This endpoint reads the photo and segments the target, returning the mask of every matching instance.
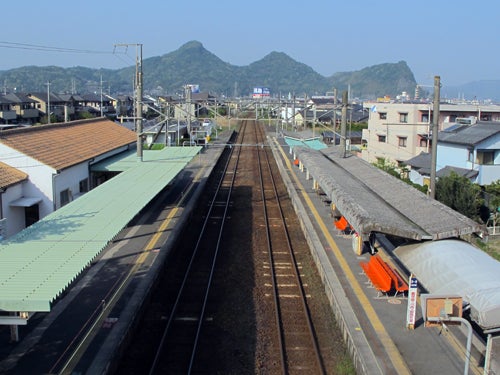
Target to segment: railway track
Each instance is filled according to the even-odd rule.
[[[266,229],[267,250],[269,257],[269,268],[272,287],[277,333],[279,341],[279,355],[282,373],[311,373],[324,374],[325,370],[318,345],[300,274],[301,265],[296,260],[293,247],[293,242],[288,231],[287,223],[281,203],[276,181],[274,176],[278,174],[270,160],[269,149],[265,147],[257,147],[256,150],[262,198],[263,224]],[[254,125],[256,143],[265,145],[265,139],[262,129]]]
[[[191,374],[198,347],[198,342],[205,319],[206,308],[221,244],[221,240],[231,200],[231,195],[241,152],[241,148],[231,148],[230,155],[226,163],[216,188],[193,252],[165,327],[153,361],[149,370],[149,374],[181,373]]]
[[[316,271],[307,246],[271,152],[261,125],[253,120],[244,120],[240,125],[238,137],[231,147],[226,147],[225,154],[212,175],[198,211],[179,241],[178,248],[169,259],[157,289],[152,294],[150,306],[146,308],[136,333],[115,372],[122,374],[147,373],[151,374],[222,373],[318,374],[331,373],[336,361],[343,358],[344,350],[340,334],[333,332],[334,324],[326,296],[323,301],[311,295],[322,291],[321,280],[310,276]],[[308,274],[308,282],[303,280],[304,274]]]

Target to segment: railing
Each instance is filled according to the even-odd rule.
[[[496,236],[500,235],[500,226],[494,226],[490,227],[487,227],[488,231],[488,234],[491,236]]]

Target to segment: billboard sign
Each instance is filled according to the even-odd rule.
[[[189,85],[186,85],[190,90],[192,93],[199,93],[200,91],[199,85],[197,84],[187,84]]]
[[[259,98],[270,97],[270,92],[269,88],[265,87],[254,87],[252,97],[255,98]]]

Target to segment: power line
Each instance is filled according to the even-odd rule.
[[[22,49],[43,51],[50,52],[76,53],[97,54],[115,54],[115,51],[108,51],[88,50],[82,49],[66,48],[40,45],[19,43],[12,42],[0,41],[0,48]]]

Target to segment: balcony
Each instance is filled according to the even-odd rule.
[[[30,119],[39,117],[39,110],[34,108],[30,108],[26,109],[21,109],[20,114],[23,119]]]
[[[4,111],[0,111],[0,119],[5,120],[15,120],[17,117],[16,111],[11,110],[8,110]]]
[[[478,174],[477,178],[475,182],[480,185],[488,185],[495,181],[500,180],[500,165],[477,165],[475,169],[478,170]]]

